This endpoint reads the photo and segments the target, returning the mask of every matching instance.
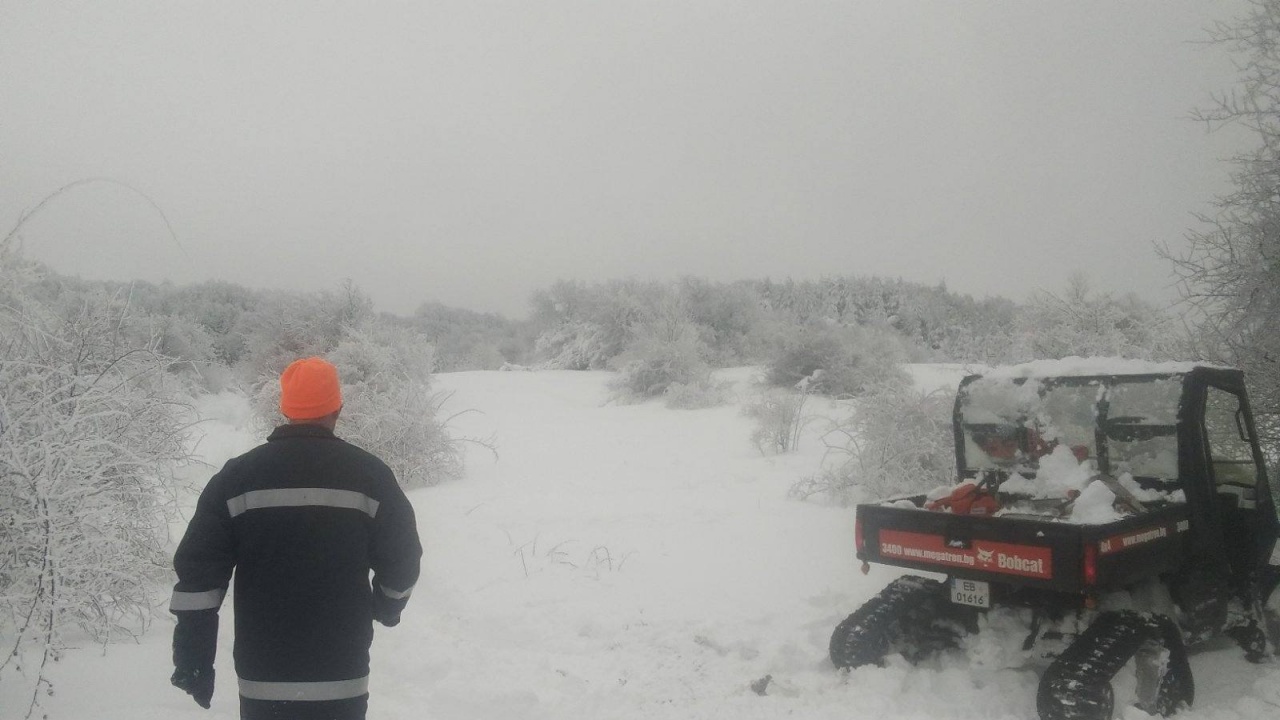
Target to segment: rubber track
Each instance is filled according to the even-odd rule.
[[[921,609],[931,614],[938,603],[934,600],[943,596],[944,586],[938,581],[917,576],[904,576],[892,582],[838,625],[830,640],[829,652],[832,663],[838,668],[853,668],[869,664],[879,664],[891,651],[903,650],[913,662],[940,644],[933,627],[911,628]],[[916,645],[911,640],[927,641],[928,647],[910,647]]]
[[[1037,695],[1037,708],[1042,720],[1110,720],[1115,705],[1111,680],[1149,641],[1161,644],[1169,652],[1166,672],[1160,682],[1155,707],[1143,709],[1166,716],[1193,701],[1194,689],[1190,668],[1179,629],[1166,616],[1121,611],[1103,613],[1046,671],[1040,683]]]

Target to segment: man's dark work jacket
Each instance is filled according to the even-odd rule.
[[[212,668],[215,652],[219,609],[234,570],[235,664],[242,701],[340,702],[367,695],[372,620],[395,625],[418,577],[421,549],[412,508],[388,466],[373,455],[337,438],[329,429],[318,425],[295,424],[278,427],[263,445],[229,461],[207,484],[173,561],[178,578],[169,608],[178,618],[173,641],[176,668]]]

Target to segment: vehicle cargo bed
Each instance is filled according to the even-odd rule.
[[[858,506],[859,560],[947,574],[955,577],[1066,592],[1083,593],[1122,586],[1172,570],[1185,555],[1181,544],[1187,542],[1188,516],[1185,505],[1173,504],[1106,524],[1085,524],[1028,515],[981,516],[930,511],[893,504],[864,504]],[[903,499],[923,506],[924,496]],[[1091,565],[1090,577],[1086,577],[1086,567]]]

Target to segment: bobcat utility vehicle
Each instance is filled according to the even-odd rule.
[[[1166,716],[1193,702],[1194,685],[1186,649],[1218,636],[1233,637],[1251,661],[1261,662],[1275,650],[1280,574],[1277,512],[1240,370],[1196,364],[1077,358],[999,368],[961,381],[952,415],[958,484],[929,493],[857,506],[855,551],[866,573],[871,562],[935,574],[900,576],[836,627],[830,642],[830,659],[840,669],[881,662],[894,652],[915,663],[991,626],[984,613],[1015,618],[1025,657],[1050,662],[1041,675],[1036,704],[1041,720],[1107,720],[1131,701],[1144,711]],[[1133,693],[1117,702],[1112,680]]]

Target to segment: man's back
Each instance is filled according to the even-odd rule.
[[[264,444],[230,461],[208,483],[173,561],[179,578],[171,608],[179,618],[173,645],[177,669],[207,668],[211,678],[218,609],[234,569],[235,660],[244,717],[255,703],[312,703],[363,699],[367,690],[373,619],[394,626],[417,578],[421,552],[412,508],[388,467],[376,457],[335,437],[330,424],[296,422],[277,428]]]

